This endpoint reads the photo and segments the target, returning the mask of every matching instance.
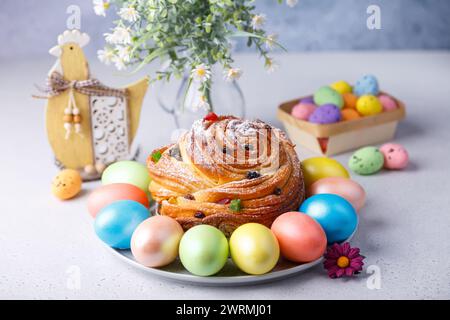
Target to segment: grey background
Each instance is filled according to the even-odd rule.
[[[285,4],[279,6],[275,0],[256,0],[257,10],[268,15],[266,30],[280,34],[280,42],[286,46],[289,51],[317,50],[392,49],[450,49],[450,1],[446,0],[300,0],[298,5],[292,9]],[[0,0],[0,59],[25,56],[46,55],[48,49],[56,43],[56,38],[66,27],[66,8],[71,4],[78,4],[82,11],[82,23],[81,28],[91,36],[93,42],[87,49],[88,56],[93,56],[97,50],[104,45],[102,34],[112,26],[113,14],[109,14],[106,18],[96,16],[92,10],[92,0]],[[366,26],[366,9],[371,4],[380,5],[382,30],[368,30]],[[237,46],[239,51],[246,47],[242,44]]]

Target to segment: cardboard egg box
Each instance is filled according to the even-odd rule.
[[[278,108],[277,117],[283,124],[289,137],[296,145],[300,145],[318,154],[326,156],[334,155],[358,148],[363,146],[377,144],[389,141],[394,137],[399,121],[403,119],[406,115],[404,103],[392,96],[391,97],[396,101],[398,108],[394,110],[380,113],[376,115],[362,117],[358,119],[346,121],[342,121],[331,124],[317,124],[295,118],[291,114],[292,108],[304,97],[286,102],[282,103]]]

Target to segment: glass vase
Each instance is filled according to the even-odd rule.
[[[218,115],[232,115],[238,117],[245,117],[245,100],[241,89],[236,81],[227,81],[223,78],[221,73],[212,72],[212,83],[210,89],[210,109],[198,108],[199,98],[199,94],[198,90],[199,84],[193,81],[189,84],[189,73],[186,73],[181,80],[178,80],[178,84],[160,82],[156,90],[158,103],[161,108],[172,115],[177,129],[189,129],[193,122],[204,117],[210,110]]]

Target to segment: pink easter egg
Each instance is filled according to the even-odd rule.
[[[334,194],[338,195],[342,197],[352,204],[352,205],[357,212],[361,210],[365,204],[366,200],[366,193],[363,187],[355,181],[347,178],[337,177],[328,177],[317,180],[307,189],[307,196],[309,197],[318,194]]]
[[[294,106],[291,112],[292,116],[293,116],[298,119],[303,120],[308,120],[309,116],[314,112],[316,108],[315,104],[309,103],[300,102],[300,103]]]
[[[397,105],[396,101],[391,97],[387,95],[380,95],[378,98],[382,105],[384,111],[391,111],[397,109],[398,106]]]
[[[326,235],[320,224],[315,220],[307,215],[299,212],[287,212],[276,218],[271,227],[272,232],[274,233],[280,246],[281,253],[286,259],[300,263],[305,263],[313,261],[320,258],[324,253],[326,249],[327,243]]]
[[[167,216],[153,216],[142,222],[135,230],[131,239],[131,251],[136,261],[145,266],[150,267],[161,267],[169,264],[175,260],[178,254],[179,243],[184,233],[180,224],[174,219]]]
[[[403,169],[408,165],[409,161],[409,156],[407,151],[402,145],[393,143],[388,143],[381,146],[379,150],[383,154],[384,158],[384,168],[393,170],[397,169]]]

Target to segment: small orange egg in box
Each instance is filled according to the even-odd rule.
[[[278,109],[278,119],[282,121],[289,136],[294,143],[319,154],[328,156],[337,154],[364,146],[381,143],[391,140],[395,134],[398,122],[404,118],[406,114],[403,102],[386,92],[380,90],[378,79],[373,75],[365,75],[352,84],[344,80],[339,80],[317,88],[315,92],[293,100],[282,103]]]

